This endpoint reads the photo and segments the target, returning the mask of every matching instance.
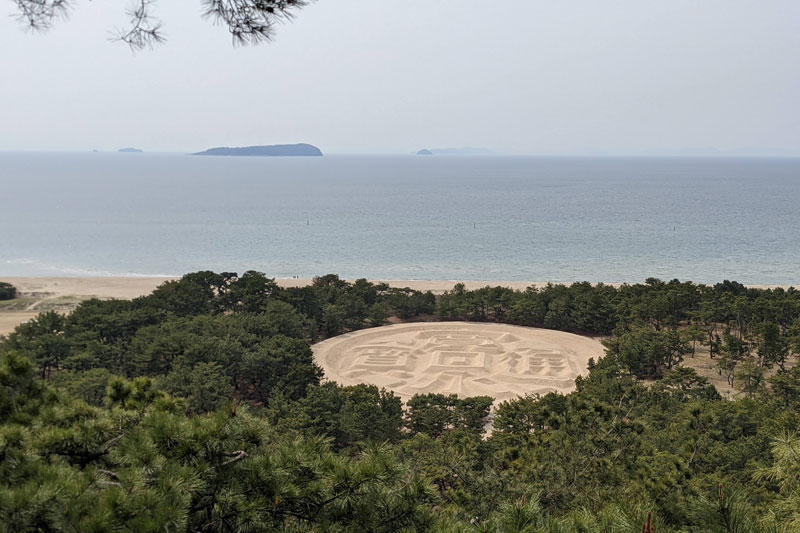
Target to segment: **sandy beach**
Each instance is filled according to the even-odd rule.
[[[133,298],[147,294],[164,282],[179,278],[138,276],[136,277],[0,277],[0,280],[16,286],[21,294],[49,295],[47,297],[77,296],[88,298],[94,297],[107,298]],[[386,282],[392,287],[405,287],[422,291],[431,291],[438,294],[451,289],[458,283],[462,283],[470,290],[486,286],[502,286],[517,289],[524,289],[531,285],[545,285],[541,282],[475,281],[429,280],[369,280],[375,282]],[[285,279],[277,278],[276,283],[282,287],[300,287],[310,285],[312,280],[307,278],[297,279],[291,278]]]

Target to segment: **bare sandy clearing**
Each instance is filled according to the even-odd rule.
[[[329,339],[313,346],[316,363],[324,369],[327,379],[346,385],[366,383],[389,389],[405,400],[418,393],[456,394],[462,397],[489,395],[500,401],[532,393],[568,392],[574,389],[574,379],[579,375],[586,375],[588,360],[603,356],[603,346],[596,340],[559,331],[491,323],[438,322],[400,324],[358,331]]]
[[[43,277],[0,277],[0,281],[8,282],[15,286],[21,295],[29,295],[38,299],[44,299],[67,296],[76,297],[80,299],[87,299],[92,297],[130,299],[149,294],[160,284],[173,278],[151,277]]]
[[[37,316],[37,312],[20,311],[22,312],[0,312],[0,335],[4,335],[9,333],[20,324],[29,320]]]

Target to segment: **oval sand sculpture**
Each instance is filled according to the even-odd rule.
[[[574,389],[574,378],[587,373],[588,359],[602,357],[604,347],[597,340],[559,331],[492,323],[448,322],[425,323],[407,323],[356,331],[326,340],[313,346],[315,360],[323,369],[327,378],[342,385],[373,384],[393,391],[405,401],[415,394],[433,393],[456,394],[461,398],[488,394],[500,401],[532,393],[568,392]]]

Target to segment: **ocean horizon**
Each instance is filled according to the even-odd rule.
[[[333,272],[345,278],[429,280],[640,282],[649,277],[711,283],[729,279],[752,285],[800,285],[800,158],[729,157],[362,156],[330,155],[321,158],[195,157],[178,154],[56,153],[0,152],[0,186],[2,190],[0,276],[176,276],[195,270],[237,271],[258,270],[277,278],[308,278]]]

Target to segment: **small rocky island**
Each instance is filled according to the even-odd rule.
[[[143,151],[144,150],[136,148],[130,147],[126,147],[118,150],[119,153],[142,153]]]
[[[496,155],[495,152],[485,148],[477,148],[466,147],[462,148],[440,148],[422,149],[417,152],[417,155],[443,155],[464,156],[487,155]]]
[[[323,154],[320,149],[315,146],[303,143],[298,144],[278,145],[250,146],[248,147],[217,147],[190,155],[225,156],[322,156]]]

